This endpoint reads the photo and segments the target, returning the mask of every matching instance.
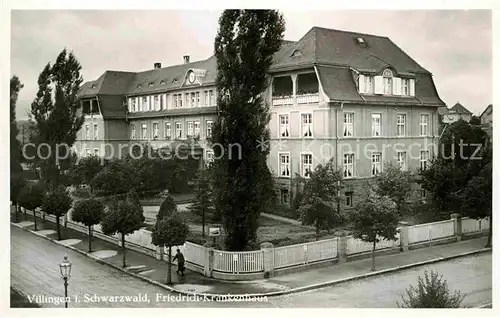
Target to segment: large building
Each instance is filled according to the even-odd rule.
[[[438,107],[444,106],[436,90],[431,73],[420,65],[387,37],[313,27],[299,41],[285,41],[280,51],[276,53],[270,73],[272,81],[265,98],[272,107],[269,127],[271,134],[271,151],[268,162],[278,181],[278,195],[281,203],[289,204],[293,188],[292,181],[296,174],[307,177],[309,171],[333,157],[344,178],[344,207],[353,206],[364,182],[383,170],[385,163],[390,162],[411,170],[426,166],[434,154],[433,144],[437,141],[439,128]],[[205,160],[212,160],[213,154],[207,142],[216,111],[217,93],[214,84],[216,72],[216,59],[212,57],[203,61],[191,62],[186,55],[183,64],[163,68],[156,62],[153,69],[138,73],[107,71],[98,79],[83,85],[80,94],[85,120],[75,145],[79,153],[118,154],[132,143],[148,141],[155,148],[188,140],[196,146],[191,149],[201,154]]]

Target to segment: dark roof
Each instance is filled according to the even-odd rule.
[[[458,102],[449,110],[451,111],[458,114],[472,114],[472,112],[471,112]]]
[[[365,95],[361,96],[358,91],[352,72],[349,68],[345,67],[318,66],[317,69],[322,86],[325,93],[330,99],[330,101],[368,103],[375,104],[379,103],[405,105],[403,104],[413,105],[418,104],[426,106],[436,106],[445,105],[438,95],[434,85],[430,74],[417,74],[416,80],[419,84],[416,87],[415,97],[392,96],[374,95]]]
[[[295,68],[305,65],[320,64],[325,64],[341,66],[348,66],[356,69],[377,72],[388,66],[393,67],[397,72],[408,73],[430,73],[421,66],[393,42],[387,37],[373,35],[361,33],[314,27],[299,40],[292,45],[287,45],[286,51],[280,59],[273,65],[272,70]],[[358,44],[357,37],[363,38],[365,45]],[[292,57],[293,52],[300,51],[300,56]]]
[[[100,109],[102,114],[104,118],[108,119],[113,118],[125,118],[127,111],[127,107],[125,103],[125,98],[121,95],[97,95],[98,100]]]
[[[481,114],[479,117],[481,117],[490,109],[492,109],[492,104],[489,104],[486,108]]]

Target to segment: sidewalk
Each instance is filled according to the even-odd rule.
[[[329,266],[271,278],[266,280],[239,282],[229,282],[217,281],[194,272],[188,271],[184,277],[180,277],[175,273],[176,269],[175,263],[172,267],[172,287],[178,291],[191,293],[232,294],[255,294],[279,292],[285,292],[292,289],[316,288],[310,285],[323,284],[329,284],[333,281],[370,274],[371,258],[367,258]],[[403,253],[376,256],[376,271],[382,271],[440,258],[446,258],[483,249],[486,243],[486,236],[474,239],[464,240],[459,242],[418,249]],[[166,284],[167,270],[167,263],[154,258],[128,249],[126,257],[127,271],[162,284]],[[120,246],[93,237],[91,255],[115,266],[122,267],[122,255]],[[84,252],[88,252],[88,235],[61,226],[62,242]],[[48,221],[37,218],[38,234],[57,240],[56,225]],[[33,231],[33,215],[24,218],[24,214],[16,225]]]

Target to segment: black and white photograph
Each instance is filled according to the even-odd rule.
[[[2,1],[3,101],[10,81],[10,126],[2,125],[2,138],[10,147],[10,156],[3,155],[5,178],[10,181],[9,226],[3,229],[4,301],[8,315],[41,315],[51,309],[114,308],[162,308],[163,317],[173,308],[219,308],[219,316],[228,308],[387,309],[439,308],[460,309],[471,315],[492,315],[499,303],[494,304],[495,275],[493,201],[498,202],[493,165],[494,2],[467,2],[471,7],[437,7],[424,0],[421,8],[400,5],[383,7],[336,8],[334,4],[321,8],[289,8],[282,2],[269,2],[265,8],[256,4],[187,2],[184,7],[169,7],[167,2],[103,1],[108,6],[80,1],[18,1]]]

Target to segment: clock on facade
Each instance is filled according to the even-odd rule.
[[[188,80],[190,84],[191,82],[191,84],[195,82],[195,77],[196,79],[194,72],[192,71],[190,71],[188,75]]]

